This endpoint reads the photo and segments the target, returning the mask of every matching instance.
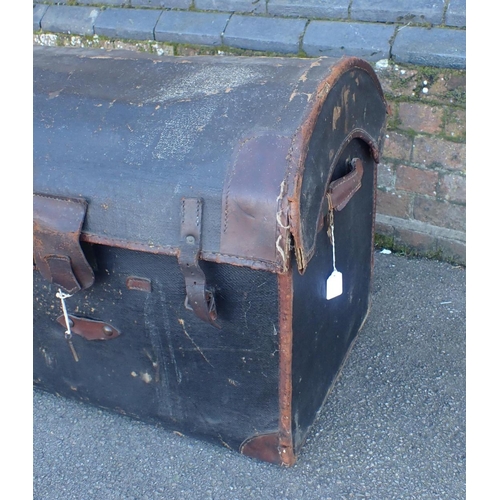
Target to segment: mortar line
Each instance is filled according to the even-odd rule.
[[[442,18],[441,23],[444,27],[445,25],[445,21],[448,8],[449,8],[450,0],[445,0],[445,4],[444,6]]]
[[[347,19],[350,20],[351,20],[351,15],[352,5],[354,0],[350,0],[347,10]]]

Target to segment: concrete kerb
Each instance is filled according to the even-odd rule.
[[[232,15],[229,13],[210,13],[202,14],[197,12],[181,11],[162,11],[155,28],[154,33],[155,40],[178,43],[213,46],[223,44],[223,35],[230,20]]]
[[[235,48],[304,56],[327,55],[331,56],[356,55],[372,61],[380,59],[392,59],[396,62],[456,69],[465,69],[465,30],[452,27],[423,27],[415,24],[411,21],[404,25],[391,22],[369,22],[346,19],[331,20],[303,17],[258,15],[217,11],[202,11],[142,8],[125,9],[88,7],[82,6],[35,4],[33,18],[34,30],[81,35],[104,35],[110,37],[168,42],[210,46],[223,45]],[[454,3],[456,13],[454,19],[460,19],[460,11]],[[156,2],[161,6],[166,2]],[[276,2],[272,7],[278,7]]]
[[[358,23],[327,21],[311,21],[307,27],[303,41],[303,50],[307,56],[329,56],[333,57],[352,56],[357,56],[373,62],[383,59],[390,59],[391,41],[394,35],[394,27],[390,25],[371,23]]]
[[[94,24],[94,34],[113,38],[121,38],[141,40],[149,40],[155,38],[155,29],[161,15],[161,11],[149,9],[128,9],[110,8],[100,12]]]
[[[232,47],[261,51],[269,51],[281,53],[290,53],[299,54],[299,42],[304,32],[307,20],[303,19],[296,19],[274,18],[238,15],[234,14],[231,18],[223,35],[222,38],[224,44]]]

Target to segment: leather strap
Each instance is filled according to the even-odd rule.
[[[34,194],[33,218],[34,228],[34,258],[36,267],[44,278],[72,294],[82,289],[90,287],[94,282],[94,274],[82,250],[80,243],[80,235],[87,208],[87,202],[82,199],[70,199]]]
[[[185,304],[186,308],[191,310],[201,319],[216,326],[215,321],[217,317],[213,293],[206,286],[206,277],[198,262],[201,249],[202,203],[202,199],[190,198],[183,198],[181,201],[181,225],[178,261],[185,280],[186,288],[186,299]]]
[[[351,162],[351,169],[349,173],[339,179],[331,182],[327,191],[328,206],[329,210],[341,211],[344,208],[352,197],[360,188],[363,174],[363,168],[362,161],[355,157]]]
[[[120,336],[120,331],[112,325],[96,320],[72,315],[68,315],[69,322],[71,328],[71,332],[77,334],[90,341],[99,340],[110,340]],[[64,315],[57,317],[57,321],[61,326],[66,327],[66,321]]]

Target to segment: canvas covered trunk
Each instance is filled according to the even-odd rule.
[[[376,168],[381,152],[387,110],[381,87],[370,65],[358,58],[318,59],[247,57],[163,57],[130,52],[34,47],[34,384],[42,389],[212,441],[262,460],[291,466],[362,325],[369,308],[375,204]]]

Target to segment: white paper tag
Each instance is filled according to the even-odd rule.
[[[332,299],[342,294],[343,290],[342,281],[342,273],[336,270],[334,270],[327,280],[326,285],[326,296],[327,300]]]

